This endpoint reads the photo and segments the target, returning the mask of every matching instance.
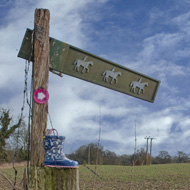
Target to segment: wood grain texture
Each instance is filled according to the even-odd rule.
[[[31,144],[30,173],[30,177],[29,182],[30,190],[63,190],[61,189],[70,190],[79,190],[79,174],[78,169],[50,168],[44,167],[44,154],[43,137],[45,134],[46,136],[48,107],[48,103],[42,104],[38,104],[33,99],[32,108],[32,123]],[[35,14],[35,19],[33,49],[34,60],[33,67],[33,92],[39,88],[43,88],[48,90],[49,66],[49,26],[50,14],[48,10],[44,9],[36,9]],[[24,184],[23,189],[28,190],[28,186]],[[27,183],[27,179],[25,179],[25,184]]]
[[[36,89],[40,88],[43,88],[47,90],[48,90],[49,67],[49,25],[50,15],[49,10],[43,9],[36,9],[35,14],[34,37],[33,48],[34,52],[33,75],[33,93]],[[45,133],[47,126],[48,103],[42,104],[37,104],[33,99],[32,118],[32,124],[31,147],[31,166],[43,166],[44,158],[43,136]]]
[[[31,173],[34,174],[30,177],[34,180],[31,181],[31,189],[40,190],[79,190],[79,173],[78,169],[73,169],[69,168],[65,169],[61,168],[52,168],[44,167],[46,168],[38,167],[32,167],[31,169]]]

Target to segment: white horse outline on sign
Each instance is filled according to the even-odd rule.
[[[148,82],[146,82],[142,83],[142,78],[140,78],[139,81],[135,81],[131,82],[130,87],[132,87],[131,90],[134,94],[135,93],[135,89],[138,88],[139,88],[138,92],[137,92],[139,95],[142,89],[142,93],[144,93],[145,92],[144,87],[147,86],[148,86]]]
[[[117,76],[121,76],[121,72],[114,72],[115,70],[115,66],[111,71],[109,70],[104,71],[104,73],[102,75],[104,76],[103,79],[105,82],[108,82],[108,79],[109,77],[112,78],[111,83],[110,81],[111,85],[115,79],[115,83],[119,82],[118,81]]]
[[[86,63],[87,55],[86,58],[85,56],[83,60],[78,59],[72,64],[76,65],[74,68],[75,70],[79,72],[80,65],[82,68],[83,66],[82,72],[81,70],[82,75],[86,69],[86,72],[89,72],[89,67],[88,69],[89,64],[91,66],[93,66],[93,62],[91,61],[87,61]]]

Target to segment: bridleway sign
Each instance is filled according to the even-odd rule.
[[[112,62],[70,45],[50,37],[50,71],[58,73],[63,73],[95,84],[100,85],[107,88],[118,91],[125,94],[139,98],[146,101],[153,102],[156,96],[160,82],[160,81],[147,76],[143,74],[137,72],[125,67]],[[19,52],[18,57],[33,61],[32,58],[32,30],[27,29]]]

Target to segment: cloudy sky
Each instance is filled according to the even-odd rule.
[[[19,115],[23,100],[25,60],[17,57],[25,32],[27,28],[34,29],[34,13],[36,8],[45,8],[50,10],[50,36],[109,60],[161,81],[154,103],[150,103],[118,92],[65,75],[62,78],[50,72],[49,81],[49,111],[54,127],[59,130],[60,135],[66,136],[65,152],[69,153],[84,144],[97,143],[99,134],[99,129],[101,125],[101,139],[100,144],[106,149],[114,151],[118,154],[134,154],[135,136],[135,125],[137,137],[137,149],[145,148],[146,144],[145,136],[156,138],[153,142],[153,156],[158,155],[161,150],[168,151],[170,155],[175,155],[179,150],[190,154],[190,92],[189,88],[190,72],[189,62],[190,58],[190,0],[184,0],[79,0],[40,0],[1,0],[0,9],[0,63],[1,67],[0,82],[0,107],[10,108],[15,116]],[[31,77],[32,63],[30,63],[29,81]],[[25,110],[26,118],[28,109],[26,105]],[[50,121],[47,128],[51,128]],[[30,89],[30,83],[27,88]]]

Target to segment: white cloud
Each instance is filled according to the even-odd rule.
[[[190,20],[189,22],[190,16],[190,12],[186,12],[186,13],[178,15],[178,16],[172,19],[172,22],[180,28],[178,29],[187,34],[189,34],[189,30],[188,29],[190,25]]]
[[[157,138],[154,142],[156,152],[158,152],[164,143],[168,141],[168,149],[174,152],[176,143],[175,138],[180,133],[180,140],[189,136],[190,132],[188,128],[190,122],[187,116],[187,109],[190,103],[190,98],[187,94],[188,86],[183,86],[183,81],[189,77],[190,69],[182,63],[178,64],[183,58],[189,59],[189,47],[183,46],[184,42],[188,37],[187,29],[189,25],[189,13],[183,13],[173,19],[167,17],[166,23],[172,20],[172,25],[180,27],[174,31],[165,30],[158,33],[151,28],[152,32],[150,36],[142,37],[142,41],[139,41],[138,50],[134,50],[132,58],[125,49],[119,49],[122,44],[123,37],[127,30],[128,25],[124,25],[120,23],[115,23],[114,19],[107,29],[102,28],[100,33],[97,26],[93,25],[95,23],[104,25],[101,20],[106,20],[106,14],[102,14],[101,6],[107,6],[108,0],[83,0],[79,1],[75,0],[37,1],[26,1],[16,0],[14,6],[9,11],[6,20],[0,28],[1,42],[0,51],[1,61],[0,89],[10,93],[0,103],[1,106],[8,106],[19,112],[22,101],[22,95],[24,83],[24,60],[16,57],[21,44],[26,28],[33,28],[34,16],[35,8],[46,8],[50,10],[50,35],[59,40],[67,42],[81,48],[85,48],[97,51],[93,45],[100,42],[94,41],[94,37],[99,34],[104,34],[107,40],[108,36],[113,35],[109,42],[118,48],[117,53],[114,48],[111,55],[106,51],[104,47],[108,47],[108,41],[105,41],[101,37],[101,56],[111,59],[114,58],[117,62],[137,71],[158,79],[162,82],[154,104],[147,103],[114,91],[67,76],[60,78],[56,75],[50,74],[49,87],[50,98],[49,101],[49,111],[53,122],[53,126],[59,130],[60,135],[64,135],[70,144],[81,141],[85,142],[96,142],[98,137],[100,110],[101,106],[102,128],[101,141],[105,143],[105,148],[115,151],[120,154],[134,152],[134,128],[136,120],[137,134],[137,144],[138,148],[144,147],[146,143],[144,137],[149,136]],[[165,18],[163,12],[155,10],[150,13],[151,23],[161,22],[159,18]],[[112,17],[115,18],[116,13],[112,11]],[[141,35],[140,31],[133,31],[139,35]],[[124,17],[122,23],[127,23]],[[183,104],[186,109],[180,109]],[[126,18],[128,22],[132,20]],[[172,132],[172,128],[177,129]],[[50,129],[50,122],[48,126]]]

